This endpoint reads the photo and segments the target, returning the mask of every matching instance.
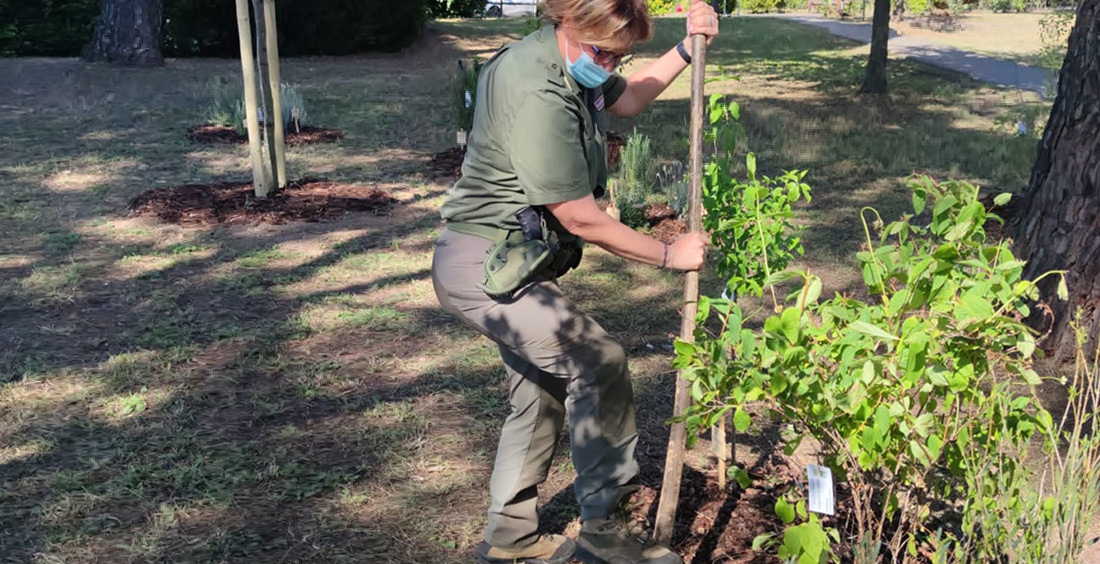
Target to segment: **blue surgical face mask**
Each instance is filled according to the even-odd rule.
[[[567,69],[570,74],[578,83],[587,88],[596,88],[601,86],[610,78],[611,73],[603,67],[597,64],[592,57],[581,48],[581,55],[575,62],[567,62]],[[568,42],[567,44],[567,57],[568,55]]]

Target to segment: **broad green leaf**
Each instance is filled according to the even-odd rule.
[[[805,294],[805,298],[801,306],[803,309],[809,305],[817,303],[822,291],[822,280],[816,276],[812,276],[809,281]]]
[[[756,154],[751,152],[746,155],[746,168],[750,179],[754,179],[756,175]]]
[[[913,191],[912,200],[914,213],[918,215],[924,211],[927,199],[927,193],[921,189],[917,189]]]
[[[903,288],[896,293],[890,298],[886,312],[889,317],[894,317],[903,311],[903,308],[908,301],[911,291],[907,288]]]
[[[861,371],[861,381],[865,384],[869,385],[874,382],[876,375],[875,364],[870,360],[865,361]]]
[[[764,285],[767,286],[778,284],[799,277],[799,272],[785,270],[784,271],[774,272],[770,276],[765,279]]]
[[[995,206],[999,207],[1008,204],[1013,196],[1011,193],[1005,193],[998,194],[994,199],[993,202]]]
[[[737,432],[744,432],[751,426],[751,416],[740,407],[735,410],[733,419],[734,427]]]
[[[938,458],[943,445],[943,439],[938,435],[933,434],[928,439],[927,447],[932,459]]]
[[[733,466],[727,470],[727,477],[735,481],[743,489],[747,489],[752,486],[752,479],[746,470],[738,466]]]
[[[765,549],[768,544],[772,541],[775,536],[775,533],[764,533],[754,538],[752,544],[752,551],[759,552]]]
[[[1036,372],[1032,369],[1029,368],[1022,371],[1021,375],[1026,383],[1030,385],[1039,385],[1042,383],[1040,378]]]
[[[994,311],[992,306],[989,301],[980,291],[973,290],[969,290],[961,296],[958,304],[955,309],[955,315],[958,320],[964,324],[974,321],[986,320],[994,316]]]
[[[851,322],[848,327],[856,332],[884,340],[897,341],[899,338],[876,326],[861,320]]]
[[[688,356],[694,356],[696,350],[696,345],[679,339],[674,342],[674,348],[677,355]]]
[[[1064,301],[1068,301],[1068,289],[1065,278],[1064,276],[1060,276],[1059,281],[1057,287],[1057,294],[1058,298]]]
[[[1036,347],[1034,339],[1030,334],[1025,333],[1017,339],[1016,347],[1017,349],[1025,360],[1031,358]]]
[[[785,497],[779,497],[776,502],[775,507],[775,515],[785,524],[789,524],[793,522],[795,518],[795,509],[788,502]]]
[[[781,314],[780,319],[781,330],[783,334],[792,345],[797,342],[799,338],[799,325],[802,311],[794,307],[785,309]]]

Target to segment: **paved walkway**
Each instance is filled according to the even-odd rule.
[[[890,56],[908,57],[937,66],[965,73],[977,80],[999,86],[1031,91],[1045,95],[1048,81],[1056,77],[1056,73],[1046,69],[1020,65],[1014,62],[973,53],[912,36],[900,36],[891,29],[889,44]],[[778,18],[825,29],[835,35],[870,44],[871,36],[871,23],[839,21],[809,14],[769,14],[765,17]]]

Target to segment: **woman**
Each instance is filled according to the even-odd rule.
[[[645,538],[622,505],[637,488],[636,431],[632,390],[623,348],[561,292],[555,279],[579,261],[581,239],[621,257],[667,269],[698,270],[704,262],[707,240],[703,234],[687,234],[670,246],[626,227],[599,209],[593,192],[602,192],[607,176],[602,112],[632,117],[649,105],[690,63],[690,41],[685,41],[627,79],[615,72],[625,54],[652,35],[646,0],[543,0],[547,26],[497,53],[481,70],[474,120],[461,177],[447,196],[441,212],[447,224],[437,243],[432,270],[435,291],[443,307],[496,342],[509,375],[511,412],[504,424],[490,486],[489,520],[485,536],[475,552],[478,563],[565,564],[575,555],[587,564],[680,564],[680,557]],[[577,543],[560,535],[539,535],[536,509],[537,486],[545,480],[566,413],[569,417],[572,456],[577,473],[574,488],[581,510],[582,528]],[[704,34],[710,41],[718,32],[718,18],[711,7],[699,0],[693,0],[688,13],[688,33]]]

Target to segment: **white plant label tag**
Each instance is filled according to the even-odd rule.
[[[807,468],[809,500],[808,509],[812,512],[831,516],[835,514],[834,484],[830,468],[824,466],[808,465]]]
[[[463,146],[467,145],[467,134],[465,130],[459,130],[457,133],[457,141],[458,145]]]

